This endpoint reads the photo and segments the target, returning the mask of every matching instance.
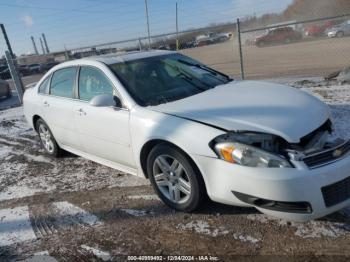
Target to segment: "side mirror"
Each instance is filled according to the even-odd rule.
[[[107,94],[103,94],[94,97],[90,100],[90,104],[91,106],[100,107],[123,107],[119,98],[115,96]]]

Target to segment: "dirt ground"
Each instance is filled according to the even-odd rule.
[[[350,66],[350,37],[333,39],[325,38],[312,41],[307,41],[277,45],[260,48],[253,45],[243,45],[243,57],[244,61],[245,75],[248,79],[281,77],[292,76],[324,76],[332,72],[340,69],[346,66]],[[240,71],[239,56],[237,40],[236,39],[220,44],[185,50],[181,51],[185,54],[195,58],[211,66],[236,78],[240,78]]]
[[[210,203],[201,211],[190,214],[175,212],[164,205],[153,192],[147,180],[122,173],[70,154],[58,159],[52,159],[46,156],[34,131],[30,129],[24,119],[22,109],[18,107],[0,112],[0,261],[16,260],[37,261],[128,261],[128,256],[151,255],[162,256],[163,261],[175,259],[167,256],[209,256],[193,258],[197,260],[201,258],[224,261],[239,259],[251,260],[245,255],[260,255],[262,260],[284,261],[289,256],[294,256],[293,261],[332,261],[348,261],[350,254],[350,208],[321,219],[305,223],[295,223],[268,217],[251,208],[241,208]],[[339,137],[349,137],[350,101],[350,85],[328,85],[310,81],[290,83],[318,96],[330,105]],[[185,260],[192,257],[181,257]]]

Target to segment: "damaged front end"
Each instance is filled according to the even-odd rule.
[[[303,167],[314,168],[325,165],[338,160],[349,154],[350,150],[350,140],[347,141],[343,139],[332,137],[332,123],[328,119],[324,124],[312,132],[301,138],[299,143],[289,143],[282,138],[271,134],[251,132],[247,131],[235,132],[229,132],[214,139],[210,144],[211,148],[215,151],[219,158],[229,162],[249,167],[287,168],[296,167]]]

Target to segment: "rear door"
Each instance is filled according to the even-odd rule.
[[[73,89],[76,84],[77,71],[78,67],[68,67],[55,71],[53,74],[50,81],[49,91],[47,95],[44,95],[41,101],[44,113],[45,120],[52,132],[55,138],[60,144],[75,148],[79,146],[79,142],[77,138],[76,131],[74,125],[74,115],[73,106],[75,101]]]
[[[121,100],[113,84],[103,71],[95,67],[89,66],[82,66],[80,69],[78,84],[78,94],[79,100],[75,105],[75,121],[78,132],[82,150],[87,153],[103,159],[109,161],[129,167],[135,167],[135,163],[131,147],[131,142],[129,128],[129,110],[125,108],[105,107],[96,107],[89,104],[90,100],[97,95],[106,94],[118,96]]]

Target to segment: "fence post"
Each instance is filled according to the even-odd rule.
[[[240,21],[238,17],[237,19],[237,32],[238,40],[239,50],[240,62],[241,78],[243,80],[245,79],[244,70],[243,56],[242,49],[241,36]]]
[[[140,37],[138,40],[139,47],[139,51],[142,51],[142,43]]]
[[[9,51],[5,51],[5,55],[10,72],[16,89],[18,94],[18,98],[19,98],[21,105],[23,102],[23,97],[24,89],[22,81],[18,74],[18,73],[12,59],[12,57]]]
[[[0,24],[1,29],[6,43],[7,45],[7,47],[13,59],[15,57],[13,52],[12,49],[11,45],[8,38],[6,30],[3,24]]]
[[[176,1],[176,49],[178,52],[179,48],[179,35],[178,20],[178,4]]]

